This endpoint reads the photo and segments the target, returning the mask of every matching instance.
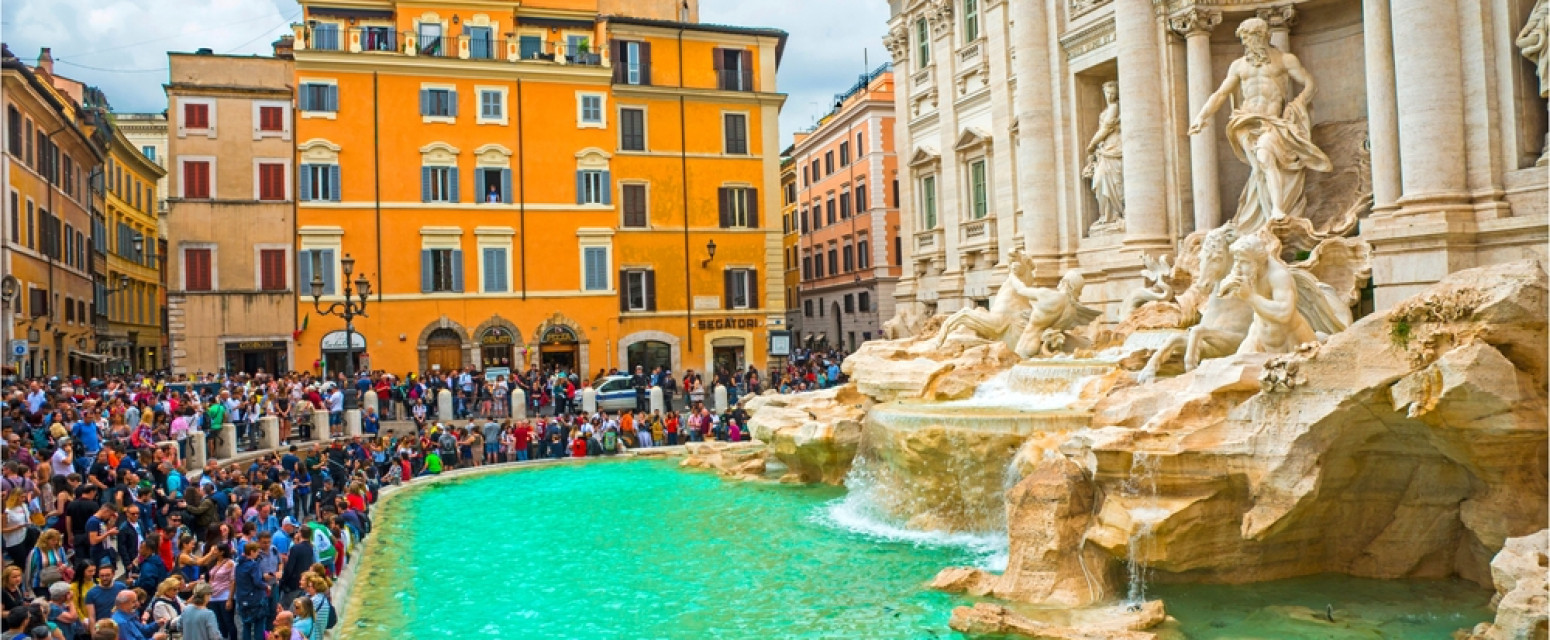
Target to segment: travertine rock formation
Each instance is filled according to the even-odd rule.
[[[749,425],[754,437],[770,445],[775,456],[788,467],[793,481],[812,483],[841,484],[849,470],[861,438],[862,422],[866,409],[871,405],[870,399],[857,393],[852,384],[819,391],[785,395],[770,393],[747,400],[745,407],[751,414]]]
[[[1546,618],[1550,610],[1550,586],[1547,582],[1547,573],[1550,569],[1550,530],[1543,530],[1527,536],[1509,539],[1491,563],[1491,569],[1497,592],[1491,603],[1497,611],[1495,622],[1479,624],[1465,640],[1544,640],[1550,636],[1550,621]]]
[[[859,392],[880,402],[904,399],[919,399],[941,401],[968,397],[979,384],[1016,363],[1021,359],[1004,343],[954,336],[938,347],[933,340],[874,341],[865,343],[844,361],[841,367]]]
[[[997,604],[982,602],[970,607],[957,607],[952,613],[949,624],[952,629],[971,634],[1019,635],[1042,640],[1152,640],[1159,636],[1143,630],[1155,627],[1167,618],[1162,601],[1151,601],[1135,608],[1119,606],[1059,613],[1065,620],[1053,621],[1035,620]]]
[[[691,442],[684,446],[688,456],[679,463],[681,467],[709,469],[716,471],[724,476],[740,479],[761,479],[766,470],[767,446],[761,443],[712,442]]]

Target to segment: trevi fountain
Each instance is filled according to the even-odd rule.
[[[1011,1],[982,3],[1010,14],[1011,28],[1018,73],[1052,74],[1041,51],[1060,30],[1041,28],[1056,15],[1112,11],[1118,78],[1091,82],[1096,112],[1071,168],[1091,213],[1074,246],[1108,234],[1124,238],[1102,269],[1062,251],[1070,224],[1055,239],[1038,238],[1040,221],[1017,220],[1019,244],[954,274],[930,256],[912,264],[888,338],[865,343],[844,361],[845,385],[821,391],[745,399],[761,449],[749,453],[698,444],[687,462],[751,479],[842,485],[857,511],[903,530],[1004,536],[1004,567],[943,567],[929,587],[973,599],[952,611],[951,626],[959,632],[1044,638],[1172,638],[1169,594],[1325,575],[1372,581],[1454,580],[1495,592],[1482,619],[1460,621],[1453,638],[1544,639],[1547,633],[1547,326],[1544,160],[1546,2],[1480,2],[1487,21],[1516,23],[1489,32],[1488,47],[1515,55],[1495,63],[1525,70],[1535,113],[1515,112],[1538,129],[1514,138],[1506,167],[1494,117],[1480,119],[1474,104],[1510,73],[1477,84],[1470,37],[1423,43],[1456,17],[1426,13],[1440,6],[1482,19],[1470,2],[1443,0],[1322,1],[1294,5],[1305,25],[1325,14],[1356,20],[1371,55],[1375,19],[1389,56],[1367,56],[1366,108],[1386,94],[1388,115],[1344,131],[1358,141],[1335,140],[1313,115],[1326,86],[1354,87],[1311,37],[1287,47],[1285,13],[1261,3],[1119,0]],[[1217,171],[1239,194],[1229,216],[1203,216],[1171,246],[1129,241],[1156,223],[1143,220],[1148,178],[1132,136],[1162,138],[1130,115],[1161,89],[1128,86],[1137,62],[1126,37],[1156,38],[1181,17],[1229,26],[1209,38],[1216,71],[1200,83],[1190,68],[1189,109],[1170,121],[1180,134],[1169,149],[1220,145],[1238,165]],[[1254,624],[1220,637],[1400,637],[1390,633],[1356,634],[1358,613],[1304,603],[1271,609],[1305,631],[1260,635]],[[897,2],[891,44],[897,64],[910,58],[915,21],[952,20],[953,2]],[[949,289],[989,277],[983,303],[938,307],[922,288]],[[1311,186],[1333,172],[1355,172],[1354,196],[1334,207]],[[1018,92],[1018,127],[1053,126],[1034,99]],[[1513,229],[1516,249],[1486,237],[1488,228]],[[1423,70],[1442,81],[1417,77],[1415,66],[1451,56],[1452,64]],[[1017,160],[1042,152],[1021,137]],[[1413,81],[1447,93],[1416,94]],[[1024,177],[1020,190],[1045,179]]]

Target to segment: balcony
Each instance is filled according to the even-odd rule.
[[[751,70],[731,69],[722,69],[717,71],[718,79],[717,87],[721,90],[732,91],[753,91],[753,82]]]
[[[298,50],[336,51],[350,53],[471,60],[486,60],[494,62],[529,62],[600,67],[611,66],[606,53],[607,43],[578,43],[552,42],[533,36],[517,37],[515,33],[506,38],[487,38],[464,35],[429,36],[413,32],[399,32],[384,26],[346,29],[341,37],[321,39],[312,46],[297,46]],[[297,26],[297,43],[305,43],[306,26]]]
[[[915,252],[919,258],[926,254],[940,253],[945,251],[945,234],[941,228],[915,232]]]
[[[934,66],[928,66],[914,73],[911,77],[910,91],[910,95],[916,95],[930,89],[934,84]]]
[[[978,251],[991,249],[996,246],[997,230],[997,224],[994,216],[987,217],[959,224],[959,251]]]
[[[982,40],[978,40],[962,48],[957,52],[959,64],[963,66],[971,65],[977,62],[981,54],[981,46]]]

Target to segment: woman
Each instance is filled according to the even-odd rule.
[[[691,405],[703,404],[705,397],[705,391],[702,382],[696,378],[693,382],[689,392],[689,398]]]
[[[71,588],[71,601],[76,612],[82,612],[82,616],[87,611],[85,596],[96,584],[97,566],[84,560],[76,560],[72,567],[73,577],[70,584]],[[43,589],[47,589],[46,584]]]
[[[185,583],[191,584],[198,581],[203,574],[204,567],[209,565],[216,558],[213,550],[202,556],[196,555],[198,541],[197,537],[191,534],[185,534],[179,539],[174,574],[182,576]]]
[[[3,587],[3,606],[5,610],[9,611],[27,604],[29,591],[23,587],[23,573],[20,567],[15,565],[8,565],[0,575],[0,587]]]
[[[164,630],[175,632],[180,629],[184,603],[178,598],[178,594],[186,585],[180,576],[174,575],[161,582],[158,586],[150,607],[152,620],[167,620]],[[191,589],[192,583],[188,585]]]
[[[331,618],[334,614],[331,601],[327,594],[329,586],[327,579],[315,573],[309,573],[303,576],[302,581],[313,611],[312,626],[307,636],[308,640],[323,640]]]
[[[738,442],[742,440],[742,431],[736,419],[732,419],[728,421],[728,440],[732,442]]]
[[[213,590],[211,584],[201,583],[194,586],[192,596],[183,611],[180,620],[183,640],[221,640],[225,638],[237,640],[234,633],[229,635],[219,627],[217,614],[208,609]]]
[[[24,563],[31,548],[31,534],[29,512],[26,503],[26,494],[19,486],[5,493],[3,522],[0,522],[0,540],[3,540],[4,552],[12,564],[19,565]]]
[[[232,596],[236,563],[233,559],[233,551],[230,545],[223,544],[215,547],[216,559],[208,574],[208,578],[211,589],[208,599],[210,608],[214,613],[222,637],[236,640],[238,632]],[[193,597],[198,598],[197,586]]]
[[[50,528],[41,534],[35,546],[28,556],[24,573],[26,589],[31,593],[38,594],[46,592],[49,585],[64,580],[69,568],[67,554],[63,547],[63,535],[58,531]]]
[[[294,618],[290,640],[307,640],[313,637],[312,632],[314,625],[315,612],[309,597],[298,597],[292,604],[292,611]],[[286,640],[276,634],[272,636],[275,640]]]

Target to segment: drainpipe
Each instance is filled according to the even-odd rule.
[[[384,281],[382,234],[380,179],[380,127],[378,89],[378,73],[374,71],[372,75],[373,83],[373,143],[374,165],[374,198],[377,268],[377,303],[382,304],[385,287]]]
[[[693,297],[692,292],[692,275],[690,264],[690,247],[689,214],[687,178],[687,153],[685,99],[683,95],[684,83],[683,27],[679,26],[677,35],[678,61],[678,76],[680,124],[680,153],[683,226],[683,254],[685,274],[686,305],[685,310],[685,341],[690,352],[695,351],[692,330]]]
[[[516,82],[516,116],[518,171],[517,190],[517,201],[519,205],[519,267],[521,271],[520,282],[522,300],[527,301],[526,271],[525,195],[525,161],[523,125],[522,90],[522,81],[519,77]]]

